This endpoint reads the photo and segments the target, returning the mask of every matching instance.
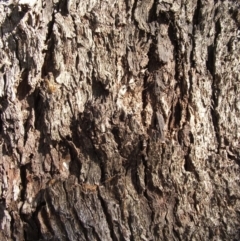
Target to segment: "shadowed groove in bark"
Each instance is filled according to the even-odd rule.
[[[221,139],[219,133],[219,114],[216,110],[217,106],[219,105],[218,101],[219,91],[220,91],[218,85],[219,78],[216,73],[216,67],[214,63],[216,61],[215,52],[215,46],[214,49],[212,60],[214,61],[212,64],[212,70],[213,79],[212,86],[212,96],[213,106],[211,109],[212,121],[213,121],[216,137],[218,141],[218,152],[221,145]],[[216,47],[217,41],[217,39],[220,33],[221,33],[220,20],[218,20],[215,25],[216,33],[214,40],[214,44]]]
[[[110,232],[111,236],[111,238],[113,241],[117,241],[118,240],[113,230],[114,223],[112,219],[111,215],[108,210],[108,208],[106,202],[102,197],[100,192],[99,191],[98,189],[98,197],[100,201],[102,209],[103,209],[103,212],[106,217],[106,220],[108,224],[108,228]]]

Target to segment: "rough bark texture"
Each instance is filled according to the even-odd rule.
[[[240,167],[240,59],[240,5],[239,1],[171,0],[44,0],[32,1],[22,0],[13,2],[0,0],[0,111],[1,116],[0,127],[1,135],[0,156],[0,240],[74,240],[92,241],[125,240],[240,240],[240,191],[239,187]]]

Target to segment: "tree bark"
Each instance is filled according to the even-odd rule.
[[[240,240],[240,191],[239,187],[240,161],[240,68],[239,64],[240,46],[240,1],[170,0],[117,0],[64,0],[12,1],[0,0],[0,141],[0,240],[69,240],[73,241],[144,240]]]

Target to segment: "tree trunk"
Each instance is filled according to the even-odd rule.
[[[24,0],[14,1],[0,0],[0,116],[0,156],[0,240],[30,240],[112,241],[123,240],[136,241],[167,240],[240,240],[240,191],[239,186],[240,164],[240,68],[239,64],[240,46],[240,1],[170,0],[111,0]]]

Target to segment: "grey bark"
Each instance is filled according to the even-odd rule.
[[[0,140],[0,240],[80,240],[87,241],[130,240],[240,240],[240,191],[239,187],[240,161],[240,76],[239,72],[240,38],[240,5],[239,1],[169,0],[158,1],[150,0],[113,1],[95,0],[68,0],[8,1],[0,0]]]

